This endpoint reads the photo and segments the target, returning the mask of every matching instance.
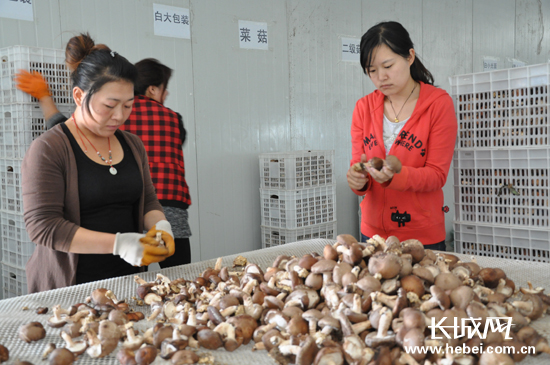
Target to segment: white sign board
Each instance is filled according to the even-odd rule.
[[[240,48],[264,50],[268,50],[268,30],[267,23],[238,20],[239,40]]]
[[[360,58],[359,59],[360,51],[360,38],[350,38],[342,37],[341,40],[342,45],[341,46],[342,61],[359,62]]]
[[[0,0],[0,17],[22,20],[30,21],[34,21],[33,15],[33,11],[32,0]]]
[[[483,71],[488,71],[497,70],[498,68],[498,63],[499,59],[496,57],[485,56],[484,58],[483,56]]]
[[[190,22],[189,9],[153,3],[154,35],[177,38],[190,39]]]
[[[522,67],[526,66],[526,63],[520,60],[516,59],[512,59],[512,68]]]

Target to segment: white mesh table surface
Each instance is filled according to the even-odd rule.
[[[46,343],[54,342],[59,346],[63,345],[59,329],[53,329],[46,325],[47,319],[52,315],[51,308],[58,303],[64,308],[83,301],[94,289],[102,287],[112,290],[119,299],[129,299],[135,295],[136,285],[132,275],[64,288],[7,299],[0,301],[0,342],[10,350],[10,362],[19,359],[29,361],[36,365],[43,363],[41,356]],[[483,267],[501,267],[517,286],[526,287],[529,280],[535,287],[542,286],[550,293],[550,264],[545,263],[518,261],[484,257],[476,257],[478,264]],[[322,254],[323,247],[328,243],[333,244],[335,240],[315,239],[240,254],[264,269],[272,265],[273,260],[280,254],[300,256],[315,251]],[[264,351],[251,351],[252,343],[231,353],[224,350],[210,351],[202,349],[198,352],[211,353],[215,358],[216,364],[237,364],[241,365],[276,364]],[[214,267],[215,259],[162,270],[159,271],[171,279],[181,278],[193,279],[200,275],[206,267]],[[18,327],[32,321],[41,322],[46,329],[46,338],[40,341],[28,344],[17,338]],[[118,364],[115,350],[112,354],[102,359],[93,359],[85,354],[75,363],[81,365],[94,364]],[[545,338],[550,339],[550,315],[531,324]],[[550,364],[550,355],[544,354],[536,357],[528,357],[520,364]],[[223,257],[223,265],[231,267],[237,254]],[[151,327],[154,323],[141,320],[135,327],[142,330]],[[142,279],[150,281],[155,279],[157,271],[141,274]],[[39,315],[34,312],[39,307],[47,307],[51,310],[45,315]],[[148,306],[141,307],[133,306],[134,309],[141,311],[148,317],[150,311]],[[158,357],[153,364],[168,364],[168,362]],[[469,256],[457,254],[464,261],[470,261]],[[23,307],[29,308],[26,312]]]

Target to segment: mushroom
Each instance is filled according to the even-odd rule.
[[[344,365],[344,357],[342,349],[339,347],[335,346],[333,347],[325,347],[321,348],[315,357],[314,361],[314,365]]]
[[[492,289],[497,287],[499,283],[500,279],[506,279],[506,275],[504,271],[498,268],[484,268],[479,271],[478,276],[483,282],[485,286]]]
[[[234,326],[226,322],[217,325],[213,330],[218,333],[221,337],[225,350],[231,352],[235,351],[242,343],[242,336],[238,341],[236,338],[236,332]]]
[[[133,351],[137,350],[142,344],[143,344],[144,340],[143,336],[136,335],[134,329],[132,328],[128,328],[126,332],[126,338],[124,342],[123,343],[123,347]]]
[[[316,274],[323,274],[323,281],[325,285],[330,282],[332,282],[332,273],[334,268],[337,264],[337,262],[333,260],[321,259],[311,267],[311,273]]]
[[[378,253],[369,258],[368,269],[371,275],[377,276],[377,274],[384,279],[389,279],[393,278],[398,275],[401,269],[402,263],[400,257],[394,254],[390,253]]]
[[[67,322],[66,318],[62,317],[62,315],[66,315],[70,313],[69,312],[63,309],[62,309],[60,305],[56,305],[52,308],[53,314],[53,316],[48,319],[47,323],[50,327],[55,328],[59,328],[64,326]]]
[[[179,365],[194,364],[198,362],[199,361],[199,357],[195,352],[188,350],[181,350],[174,353],[170,360],[172,364],[173,365]]]
[[[386,158],[386,163],[387,167],[396,173],[400,173],[402,168],[402,166],[401,162],[396,156],[392,155],[387,155]]]
[[[156,357],[158,352],[156,347],[149,345],[145,345],[137,350],[135,353],[135,360],[137,365],[148,365],[150,364],[154,361]]]
[[[223,346],[224,344],[221,337],[219,333],[207,328],[200,330],[197,334],[197,339],[200,345],[201,346],[208,349],[213,350],[217,349]]]
[[[444,290],[452,290],[462,285],[462,281],[457,277],[453,274],[449,272],[441,272],[440,274],[435,277],[435,281],[434,284]]]
[[[297,359],[293,362],[297,365],[311,365],[313,362],[316,355],[317,355],[318,349],[315,342],[311,336],[307,336],[302,340],[300,345],[280,345],[279,350],[282,355],[295,355]]]
[[[369,333],[365,338],[365,342],[368,347],[374,348],[380,346],[393,346],[395,343],[395,334],[388,334],[388,329],[390,328],[392,320],[392,312],[387,308],[385,307],[380,310],[380,316],[377,328],[379,331]]]
[[[401,242],[401,249],[403,254],[410,254],[412,257],[414,265],[415,264],[421,261],[425,256],[425,252],[423,244],[419,240],[415,239],[409,239]]]
[[[323,314],[318,310],[316,309],[310,309],[303,313],[302,318],[308,322],[309,326],[309,333],[312,337],[316,332],[317,330],[317,323],[323,318]]]
[[[42,356],[42,360],[46,360],[51,352],[56,349],[56,344],[54,343],[48,343],[50,344],[46,345],[43,351]]]
[[[160,348],[160,356],[164,359],[168,359],[172,357],[174,353],[180,350],[184,350],[188,345],[188,336],[182,336],[178,327],[174,327],[173,332],[171,338],[167,338],[162,341]]]
[[[471,287],[463,285],[452,290],[449,296],[452,304],[456,307],[462,309],[466,309],[467,306],[473,301],[475,293]]]
[[[28,343],[40,340],[44,338],[46,334],[46,332],[43,326],[40,322],[31,322],[31,323],[24,325],[19,328],[19,338],[24,341]]]
[[[74,362],[75,358],[75,354],[69,350],[65,348],[58,348],[53,351],[50,354],[48,358],[49,362],[50,365],[70,365]]]
[[[1,345],[0,346],[0,363],[5,362],[8,360],[9,360],[9,351],[5,346]]]
[[[401,286],[406,292],[410,292],[414,293],[420,298],[424,295],[425,291],[424,284],[422,280],[415,275],[409,275],[400,279]]]
[[[344,338],[343,345],[342,346],[345,358],[348,363],[352,363],[360,360],[363,354],[363,349],[365,348],[365,344],[357,334],[353,331],[353,327],[348,319],[342,312],[343,311],[337,310],[333,315],[336,319],[340,321],[340,324]]]
[[[434,285],[430,286],[430,290],[432,297],[428,300],[423,302],[419,308],[422,312],[426,312],[438,306],[443,310],[448,309],[451,303],[449,296],[445,292],[444,290]]]
[[[65,332],[61,332],[61,336],[65,342],[66,345],[65,348],[72,352],[75,356],[78,356],[84,353],[87,347],[87,343],[84,341],[73,341],[72,337],[70,336],[66,333]]]
[[[127,348],[121,348],[117,353],[116,358],[120,363],[122,365],[136,365],[135,356],[135,352]]]

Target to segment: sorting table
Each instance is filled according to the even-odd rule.
[[[52,307],[57,304],[64,308],[83,301],[94,289],[103,287],[112,290],[119,299],[129,299],[135,296],[137,286],[132,275],[116,278],[7,299],[0,300],[0,342],[10,350],[10,363],[17,359],[29,361],[36,365],[44,363],[41,357],[45,346],[52,341],[59,346],[63,345],[59,329],[50,328],[46,323],[51,314],[51,309],[45,316],[34,313],[37,307]],[[518,287],[526,287],[529,280],[535,287],[542,286],[550,292],[550,264],[546,263],[519,261],[487,257],[475,257],[480,267],[494,267],[502,268]],[[268,268],[279,254],[301,256],[307,253],[317,252],[321,254],[326,243],[333,244],[335,240],[315,239],[238,254],[247,258],[249,262],[258,264],[262,269]],[[275,364],[275,361],[268,356],[266,351],[252,351],[252,342],[231,353],[221,349],[214,351],[202,349],[198,353],[209,353],[214,356],[216,364],[237,364],[242,365]],[[172,279],[180,278],[193,279],[199,276],[208,267],[214,267],[216,259],[161,270],[143,273],[141,277],[148,282],[154,280],[158,271]],[[17,334],[19,326],[33,321],[41,322],[46,329],[46,338],[37,342],[28,344],[19,339]],[[118,365],[116,350],[110,355],[101,359],[93,359],[84,353],[75,363],[79,365],[95,364],[108,365]],[[531,323],[533,327],[543,336],[550,340],[550,315]],[[544,354],[535,357],[529,356],[520,363],[525,365],[550,363],[550,355]],[[223,265],[231,267],[236,255],[223,256]],[[143,330],[154,324],[143,320],[136,323],[135,328]],[[149,306],[140,307],[132,306],[136,310],[142,311],[147,317],[150,313]],[[170,364],[165,360],[158,357],[153,364]],[[470,256],[457,254],[464,261],[470,261]],[[23,310],[24,306],[30,309]]]

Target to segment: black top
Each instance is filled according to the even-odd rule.
[[[129,147],[119,131],[114,134],[121,144],[124,154],[123,160],[114,166],[118,172],[115,176],[109,172],[110,166],[103,164],[99,164],[89,159],[65,124],[61,124],[63,130],[68,137],[74,152],[78,170],[78,183],[80,207],[81,227],[91,230],[109,233],[126,232],[136,232],[138,224],[137,216],[139,200],[143,190],[143,184],[137,163]],[[137,273],[140,269],[129,264],[118,256],[110,254],[79,254],[76,279],[77,284]],[[96,153],[92,146],[87,145],[88,153]]]

